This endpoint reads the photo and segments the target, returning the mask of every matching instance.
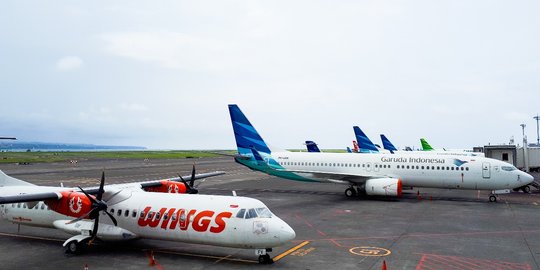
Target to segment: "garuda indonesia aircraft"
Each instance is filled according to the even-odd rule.
[[[288,224],[273,214],[261,201],[249,197],[208,195],[190,195],[198,192],[193,187],[193,180],[223,174],[219,172],[196,175],[193,169],[189,184],[185,181],[184,177],[160,180],[110,185],[104,185],[105,178],[102,174],[100,186],[82,189],[58,187],[37,186],[9,176],[0,171],[0,217],[17,224],[58,229],[74,236],[65,241],[66,253],[79,253],[95,240],[112,241],[125,241],[142,238],[174,241],[249,249],[254,249],[260,263],[269,263],[273,261],[268,254],[272,249],[294,239],[296,233]],[[103,222],[99,217],[107,215],[113,224]]]
[[[229,109],[239,155],[234,158],[237,162],[250,168],[272,175],[292,180],[314,182],[331,182],[349,185],[345,190],[346,197],[352,197],[359,194],[393,196],[400,196],[402,192],[402,187],[416,187],[485,190],[495,191],[517,188],[529,184],[534,180],[532,176],[503,161],[483,157],[463,156],[446,156],[428,155],[406,151],[400,151],[393,154],[372,153],[368,154],[327,153],[323,152],[319,153],[292,152],[268,146],[237,105],[229,105]],[[492,202],[496,201],[496,192],[492,192],[489,198]]]

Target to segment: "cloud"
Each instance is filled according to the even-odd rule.
[[[83,64],[83,60],[80,58],[76,56],[67,56],[62,58],[57,61],[56,66],[57,70],[62,71],[70,71],[75,70],[81,68]]]
[[[179,68],[189,70],[213,70],[223,68],[223,62],[220,56],[225,49],[224,42],[216,40],[197,37],[177,32],[161,31],[157,32],[123,32],[109,33],[101,35],[101,39],[105,42],[105,51],[111,54],[122,57],[144,62],[152,62],[164,67],[171,68]]]

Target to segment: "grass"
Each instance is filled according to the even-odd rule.
[[[92,152],[88,151],[78,152],[0,152],[0,163],[36,163],[57,162],[61,162],[73,160],[102,159],[172,159],[195,158],[215,157],[220,155],[214,153],[233,154],[237,151],[190,151],[172,150],[170,151],[100,151]]]

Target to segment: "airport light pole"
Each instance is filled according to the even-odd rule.
[[[533,119],[535,119],[537,123],[537,146],[539,146],[540,148],[540,138],[539,125],[540,117],[537,112],[537,116],[533,117]]]
[[[520,124],[521,128],[522,126],[523,142],[523,150],[524,168],[525,172],[529,172],[529,167],[528,150],[528,146],[527,139],[524,133],[524,130],[526,126],[525,124]]]

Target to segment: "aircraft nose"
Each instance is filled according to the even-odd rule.
[[[295,240],[296,235],[295,231],[287,224],[286,225],[285,221],[280,231],[280,238],[283,243],[285,243],[293,240],[294,238]]]
[[[532,183],[534,181],[534,177],[531,175],[527,173],[523,172],[523,173],[522,177],[525,183],[528,184]]]

